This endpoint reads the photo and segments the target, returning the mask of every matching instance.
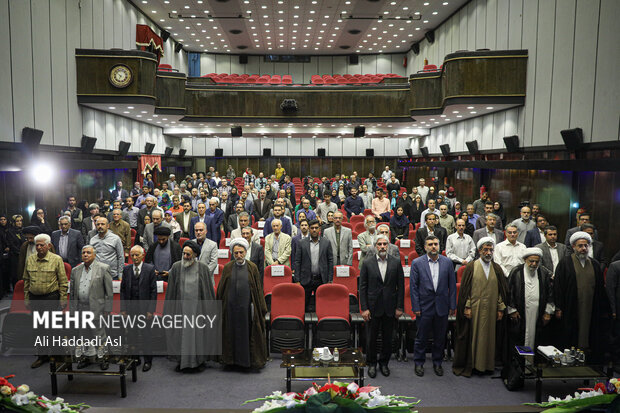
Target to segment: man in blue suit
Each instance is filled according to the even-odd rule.
[[[443,375],[442,361],[449,315],[456,315],[456,283],[455,274],[451,260],[439,254],[440,243],[436,236],[430,235],[425,238],[425,246],[426,254],[414,260],[411,266],[410,281],[410,291],[413,311],[416,316],[417,324],[417,334],[414,349],[415,372],[419,377],[424,375],[425,350],[429,333],[432,329],[433,335],[432,357],[434,372],[439,376]]]
[[[220,240],[221,236],[221,228],[224,221],[224,212],[218,208],[219,202],[217,198],[213,197],[209,200],[209,208],[205,214],[208,219],[206,222],[208,228],[207,237],[219,245]]]
[[[58,221],[58,224],[60,229],[53,232],[51,236],[52,243],[58,255],[62,257],[63,261],[69,263],[73,269],[82,262],[81,255],[81,251],[84,244],[84,240],[80,231],[71,228],[71,219],[67,216],[61,216]]]
[[[539,214],[536,218],[536,227],[532,229],[527,231],[524,242],[527,248],[533,247],[541,243],[545,240],[544,232],[544,228],[548,225],[545,217]]]

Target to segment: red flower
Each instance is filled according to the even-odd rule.
[[[340,388],[339,386],[335,384],[328,383],[319,389],[319,392],[323,392],[330,391],[339,392]]]
[[[594,385],[594,390],[597,391],[599,390],[603,392],[605,394],[606,392],[607,394],[606,387],[603,383],[596,383],[595,387]]]

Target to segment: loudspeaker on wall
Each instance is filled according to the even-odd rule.
[[[97,138],[93,137],[89,137],[85,135],[82,136],[81,145],[81,151],[84,153],[92,153],[97,140]]]
[[[326,155],[326,149],[324,148],[318,148],[317,151],[317,156],[320,157],[325,157]]]
[[[216,147],[214,156],[217,157],[221,157],[225,156],[223,154],[223,148],[217,148]]]

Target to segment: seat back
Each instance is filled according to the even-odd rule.
[[[419,257],[419,256],[415,250],[412,250],[408,255],[408,263],[410,266],[412,262]],[[412,242],[413,244],[413,241]]]
[[[460,284],[463,274],[465,270],[466,266],[463,265],[458,269],[456,278],[456,282]]]
[[[272,294],[273,289],[276,285],[284,283],[292,283],[292,271],[290,267],[283,265],[273,265],[265,267],[264,274],[263,287],[265,296]]]
[[[183,248],[183,244],[187,241],[189,241],[189,238],[181,237],[179,240],[179,246],[180,244],[181,248]]]
[[[356,224],[361,223],[363,224],[365,219],[365,216],[357,215],[351,216],[349,222],[355,227]]]
[[[353,230],[359,234],[360,234],[366,231],[366,229],[364,225],[364,222],[358,222],[354,224],[352,223],[354,225]],[[354,216],[353,218],[355,218]]]
[[[163,315],[164,302],[168,284],[166,281],[161,281],[162,285],[163,286],[161,291],[160,292],[158,287],[156,306],[155,314],[159,316]]]
[[[274,286],[272,291],[271,308],[271,323],[281,317],[293,317],[299,319],[303,324],[305,311],[305,290],[300,284],[290,283],[282,283]]]
[[[319,322],[325,319],[340,319],[349,321],[349,291],[346,286],[338,284],[323,284],[316,289],[316,311]]]
[[[409,254],[413,251],[415,252],[415,244],[413,240],[408,239],[404,239],[402,240],[398,239],[397,241],[396,239],[396,246],[398,246],[401,253],[404,253],[407,258]],[[411,262],[408,257],[408,263],[410,266]]]
[[[404,310],[405,314],[408,314],[414,321],[416,317],[412,310],[412,305],[410,293],[410,284],[407,280],[407,282],[405,282],[404,301]]]
[[[64,265],[65,272],[68,280],[70,280],[72,268],[70,264],[65,262]]]
[[[11,302],[9,313],[29,313],[29,311],[26,307],[24,303],[25,296],[24,289],[24,280],[20,280],[14,285],[13,296]]]
[[[347,287],[349,294],[358,297],[358,284],[359,270],[352,266],[344,265],[337,265],[333,267],[333,283]]]

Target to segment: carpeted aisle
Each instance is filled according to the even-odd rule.
[[[59,396],[70,402],[84,402],[92,406],[105,407],[184,408],[239,409],[243,401],[267,395],[276,390],[285,391],[285,370],[280,368],[280,360],[274,357],[261,372],[224,371],[221,367],[213,365],[201,373],[183,374],[174,372],[174,364],[162,357],[155,357],[152,370],[143,374],[140,366],[138,372],[138,382],[132,383],[129,376],[127,382],[128,396],[124,399],[120,397],[119,379],[111,377],[77,376],[70,383],[64,375],[58,378]],[[422,400],[419,406],[468,406],[517,405],[534,400],[534,381],[528,381],[524,390],[517,392],[508,392],[499,379],[493,379],[489,376],[466,378],[457,377],[452,374],[449,363],[444,364],[446,374],[439,378],[433,373],[430,360],[427,364],[425,377],[420,378],[414,375],[412,361],[405,363],[393,361],[389,364],[392,372],[390,377],[377,376],[374,380],[367,379],[366,384],[381,386],[384,393],[418,397]],[[36,393],[51,397],[51,388],[47,364],[36,370],[29,368],[35,357],[18,356],[0,357],[0,375],[16,374],[12,382],[17,385],[27,382]],[[582,386],[582,382],[572,381],[564,384],[560,382],[546,382],[544,386],[545,398],[550,394],[563,396]],[[293,391],[304,391],[312,382],[293,382]],[[258,403],[244,406],[251,409],[258,407]]]

